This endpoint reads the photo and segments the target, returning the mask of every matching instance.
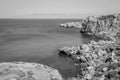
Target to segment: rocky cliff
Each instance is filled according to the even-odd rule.
[[[79,28],[81,33],[89,34],[90,35],[94,35],[105,39],[109,39],[114,40],[114,38],[116,35],[117,34],[120,32],[120,26],[119,28],[120,24],[120,14],[115,14],[111,15],[97,16],[90,16],[85,19],[83,19],[79,22],[71,22],[59,25],[62,27],[71,28]]]
[[[3,62],[5,63],[0,63],[0,80],[62,80],[62,78],[58,71],[57,70],[41,64],[33,63],[18,62]]]
[[[76,66],[78,69],[79,73],[77,78],[73,78],[69,80],[120,80],[120,14],[108,15],[96,17],[94,16],[89,17],[84,20],[81,20],[83,21],[78,24],[82,25],[79,27],[81,33],[87,34],[90,35],[94,35],[102,38],[106,40],[101,40],[97,42],[93,41],[90,41],[90,43],[84,44],[82,44],[78,46],[74,46],[70,47],[71,46],[60,47],[58,50],[58,54],[61,56],[67,57],[66,56],[74,61]],[[69,27],[71,28],[71,23],[66,23],[68,28]],[[76,26],[72,21],[72,24],[74,24],[74,28],[76,28]],[[66,27],[66,26],[63,25],[62,27]],[[68,25],[69,24],[70,24],[70,26]]]

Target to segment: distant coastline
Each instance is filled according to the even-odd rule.
[[[114,12],[108,12],[104,13],[81,13],[83,14],[79,13],[75,14],[77,13],[66,13],[68,14],[62,13],[44,13],[40,14],[42,13],[29,14],[21,15],[12,16],[6,17],[8,16],[4,17],[1,17],[0,19],[84,19],[88,17],[86,16],[98,16],[102,15],[115,14]]]

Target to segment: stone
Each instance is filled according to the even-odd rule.
[[[81,47],[85,52],[88,52],[89,50],[89,48],[87,44],[82,44]]]
[[[88,15],[87,20],[90,21],[96,22],[97,21],[97,17],[95,16],[89,16]]]
[[[73,46],[71,47],[67,46],[69,47],[66,46],[64,47],[60,47],[58,50],[60,55],[72,56],[73,55],[78,53],[79,49],[79,47],[75,47]]]
[[[54,69],[44,65],[35,63],[20,62],[2,62],[4,63],[0,63],[0,80],[62,80],[62,77],[58,71],[59,70]]]
[[[80,28],[78,29],[82,28],[82,26],[81,22],[67,22],[69,23],[60,24],[60,27],[71,28]]]

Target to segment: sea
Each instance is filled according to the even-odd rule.
[[[59,70],[59,71],[62,75],[65,78],[74,76],[77,74],[77,70],[73,64],[73,62],[67,58],[61,57],[58,54],[58,48],[62,46],[78,46],[81,44],[87,43],[91,40],[99,41],[99,38],[92,36],[84,35],[80,33],[79,29],[70,28],[66,28],[60,27],[61,22],[62,23],[71,22],[77,22],[81,20],[79,19],[0,19],[0,62],[13,62],[17,61],[32,62],[43,64],[54,68]]]

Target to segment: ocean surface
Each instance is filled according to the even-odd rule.
[[[68,45],[69,46],[75,45],[75,46],[80,44],[89,42],[91,40],[98,40],[98,38],[91,36],[83,35],[79,33],[79,29],[66,28],[62,28],[58,26],[62,23],[74,21],[80,21],[79,19],[75,20],[71,19],[0,19],[0,62],[16,61],[35,62],[43,64],[50,66],[59,70],[63,77],[70,77],[76,75],[77,73],[76,69],[74,67],[72,62],[65,58],[60,58],[57,52],[57,49],[62,46]]]

